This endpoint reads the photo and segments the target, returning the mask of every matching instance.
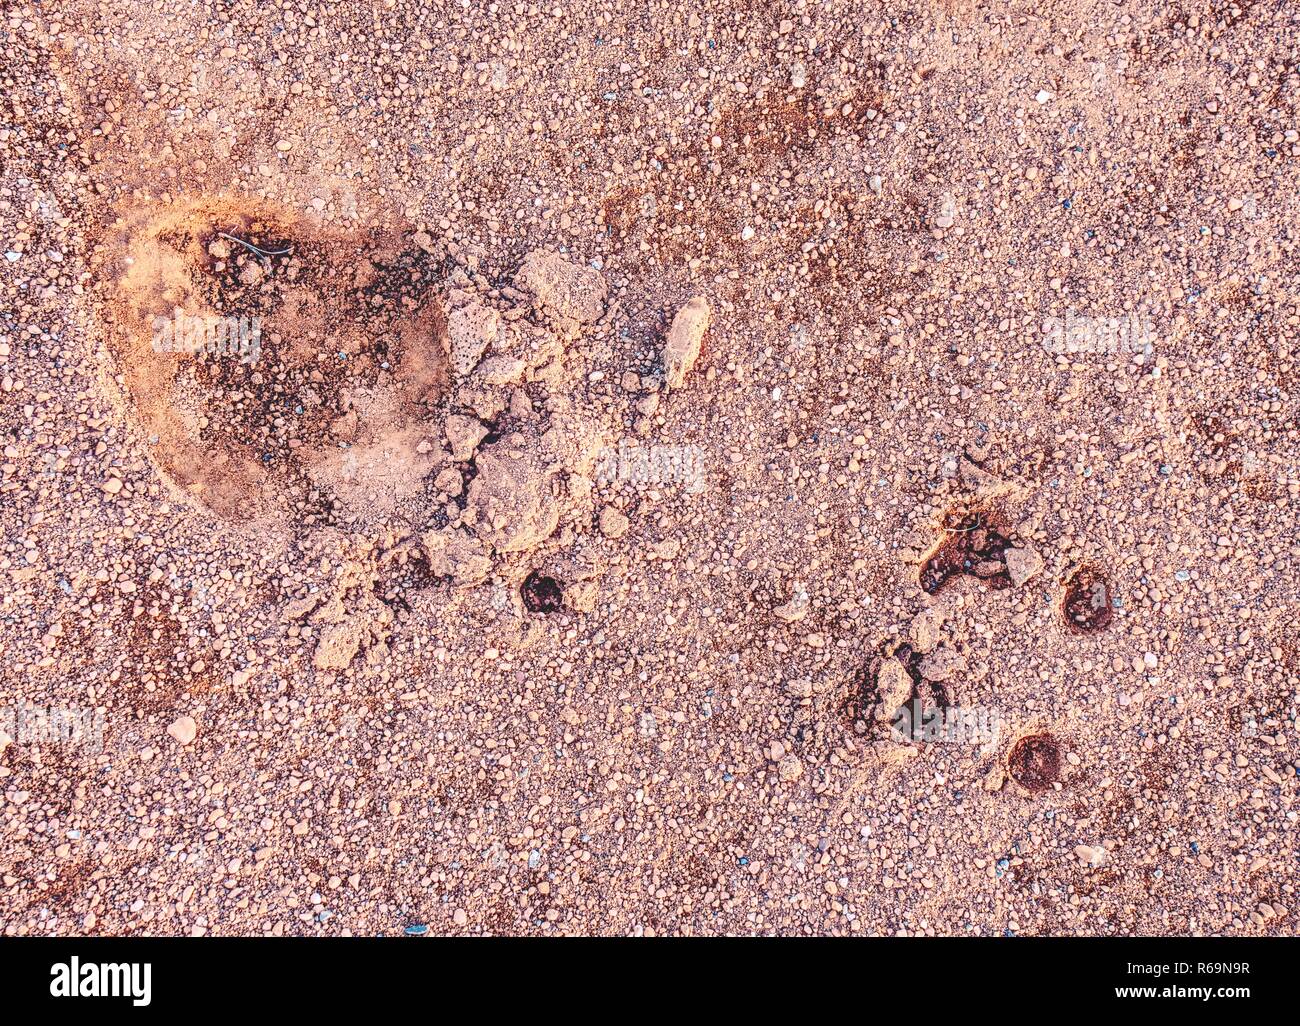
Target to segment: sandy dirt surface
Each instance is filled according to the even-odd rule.
[[[0,928],[6,934],[1295,934],[1297,914],[1300,304],[1300,12],[1288,3],[587,4],[360,2],[115,3],[4,3],[0,79]]]

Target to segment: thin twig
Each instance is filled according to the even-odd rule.
[[[221,237],[245,247],[245,248],[262,257],[267,258],[278,255],[286,255],[291,252],[291,248],[276,250],[266,250],[246,241],[224,232],[220,231],[216,233]]]

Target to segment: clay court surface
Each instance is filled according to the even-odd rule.
[[[1296,934],[1300,505],[1300,13],[1288,3],[655,4],[338,2],[125,3],[5,3],[0,14],[0,931],[7,935],[721,935]]]

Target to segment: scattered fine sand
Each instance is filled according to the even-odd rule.
[[[4,934],[1296,934],[1299,607],[1300,15],[1291,3],[944,3],[885,9],[863,4],[303,2],[199,4],[17,3],[0,15],[0,927]],[[257,351],[168,351],[160,336],[215,324]],[[895,730],[899,709],[939,710],[930,734]]]

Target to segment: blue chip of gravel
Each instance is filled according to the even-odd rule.
[[[424,924],[416,924],[405,927],[404,933],[409,936],[420,936],[428,933],[428,926]]]

